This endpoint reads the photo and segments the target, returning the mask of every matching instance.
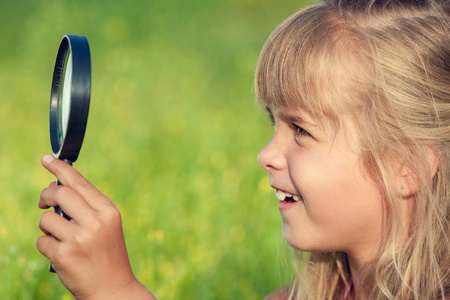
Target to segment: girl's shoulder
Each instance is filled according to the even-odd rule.
[[[273,292],[264,298],[264,300],[284,300],[288,299],[289,291],[287,287],[282,289],[281,289]]]

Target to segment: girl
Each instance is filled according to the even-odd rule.
[[[300,276],[285,295],[292,299],[450,299],[450,168],[450,1],[400,0],[328,0],[291,16],[273,32],[262,51],[256,73],[256,89],[258,98],[266,107],[275,124],[275,133],[269,145],[259,154],[258,161],[269,174],[269,181],[279,198],[285,239],[294,249],[311,252],[305,262]]]
[[[269,174],[269,182],[276,191],[283,222],[283,232],[287,241],[294,249],[309,252],[309,256],[299,255],[299,276],[291,286],[272,295],[268,299],[450,299],[450,255],[449,251],[450,185],[450,5],[447,1],[403,0],[329,0],[310,7],[290,17],[275,30],[262,51],[256,73],[256,89],[258,98],[266,107],[275,124],[275,133],[269,144],[258,156],[259,163]],[[39,226],[46,235],[36,240],[39,251],[50,259],[60,279],[77,299],[154,299],[153,295],[138,282],[131,271],[122,232],[120,215],[112,203],[70,166],[49,156],[44,156],[41,163],[62,182],[64,186],[51,185],[40,194],[39,207],[46,208],[59,205],[73,220],[69,222],[52,212],[43,213]]]

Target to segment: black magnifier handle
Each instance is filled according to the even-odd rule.
[[[59,206],[55,206],[57,207],[54,207],[54,211],[60,215],[61,216],[68,220],[72,220],[71,219]],[[63,161],[68,164],[71,165],[72,165],[72,162],[70,160],[64,159]],[[62,184],[57,178],[56,184],[57,182],[57,185],[62,185]]]
[[[59,206],[55,206],[54,209],[55,212],[66,219],[70,221],[71,220],[70,216],[67,215]],[[56,273],[56,272],[53,267],[51,262],[50,261],[49,270],[51,272]],[[72,163],[70,160],[64,159],[63,161],[70,165],[72,165]],[[57,178],[56,184],[57,182],[57,185],[62,185],[62,184]]]

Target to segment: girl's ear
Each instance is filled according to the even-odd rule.
[[[434,179],[439,168],[440,162],[440,161],[437,149],[436,148],[434,145],[431,145],[427,146],[428,155],[428,159],[430,168],[430,178],[433,179]]]
[[[415,194],[420,188],[422,184],[420,178],[416,172],[409,166],[402,164],[399,171],[398,183],[398,187],[403,198],[408,198]],[[439,162],[440,162],[437,150],[434,146],[431,145],[427,147],[428,164],[430,173],[429,173],[431,180],[435,177],[439,167]]]

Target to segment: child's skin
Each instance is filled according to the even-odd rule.
[[[283,222],[283,230],[286,241],[294,248],[302,251],[325,252],[337,251],[346,253],[353,282],[353,288],[347,299],[363,299],[359,285],[358,270],[363,266],[377,257],[378,246],[382,233],[383,202],[379,191],[362,164],[362,155],[355,129],[351,121],[343,113],[340,122],[342,126],[334,129],[329,121],[320,122],[307,113],[294,108],[278,107],[267,107],[275,126],[275,132],[269,144],[259,153],[258,162],[269,174],[269,183],[275,189],[297,196],[300,200],[294,203],[281,201],[279,206]],[[404,228],[408,228],[411,202],[407,200],[416,192],[415,174],[399,160],[392,158],[391,162],[396,172],[396,184],[403,199],[401,208],[404,222]],[[435,176],[439,163],[437,155],[430,146],[428,150],[431,177]],[[288,290],[280,290],[268,296],[266,300],[286,299]]]
[[[57,186],[54,182],[42,191],[39,200],[39,208],[45,209],[59,205],[72,219],[68,221],[52,211],[45,212],[40,219],[39,226],[46,235],[38,238],[37,243],[38,250],[50,260],[62,283],[73,295],[77,299],[87,299],[91,300],[100,299],[156,299],[133,275],[129,261],[124,239],[120,214],[112,202],[99,191],[78,172],[72,167],[62,161],[47,155],[41,159],[41,164],[57,177],[64,186]]]
[[[269,174],[269,183],[275,189],[299,196],[300,200],[294,203],[280,202],[279,206],[283,222],[284,237],[291,246],[299,250],[324,252],[339,251],[347,253],[351,273],[356,274],[361,266],[376,257],[378,243],[382,233],[382,202],[380,194],[373,181],[364,170],[357,138],[351,123],[343,117],[342,127],[336,131],[326,121],[320,123],[305,112],[299,111],[295,108],[269,107],[268,110],[275,123],[275,133],[268,146],[261,151],[258,157],[258,162]],[[358,277],[353,276],[354,287],[348,299],[353,299],[358,293]],[[281,299],[278,294],[269,299]]]

